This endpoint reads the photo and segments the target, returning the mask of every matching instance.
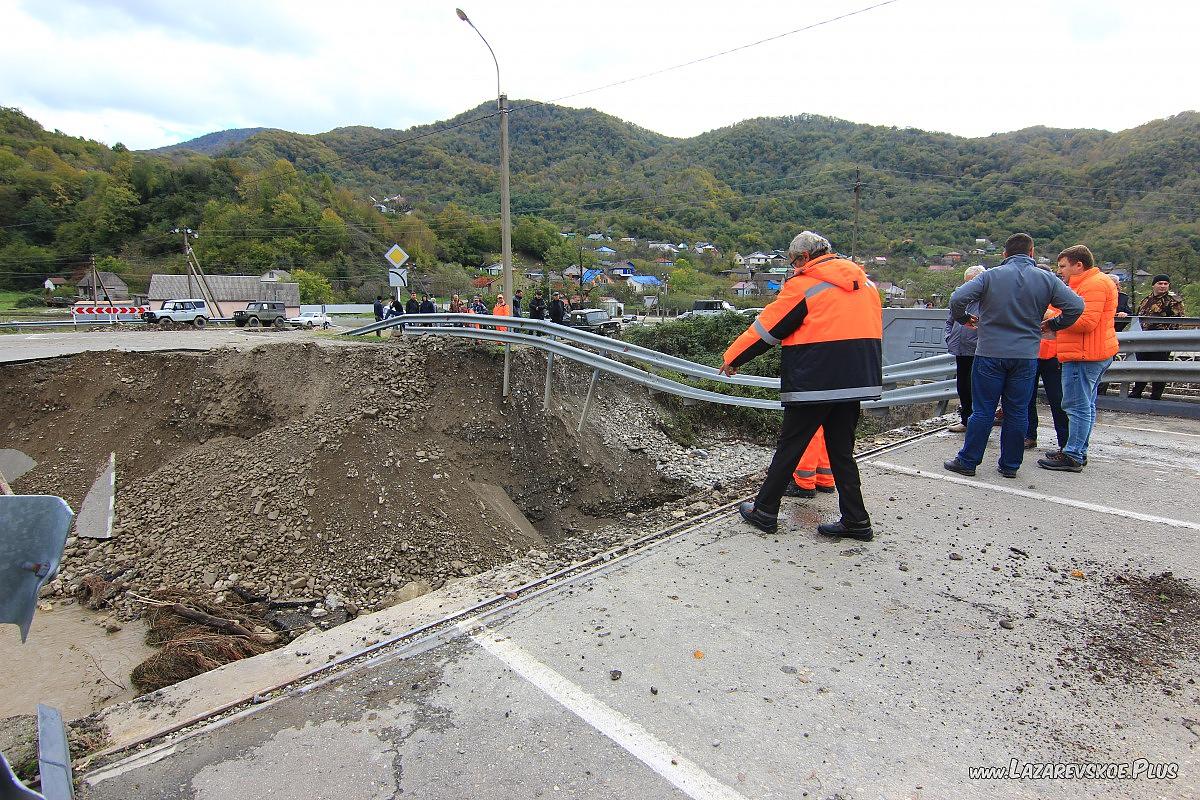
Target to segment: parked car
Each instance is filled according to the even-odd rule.
[[[692,310],[679,315],[677,319],[684,319],[701,316],[717,315],[728,312],[736,312],[736,308],[728,302],[723,300],[695,300]]]
[[[169,328],[181,324],[190,324],[197,328],[203,328],[211,315],[204,299],[191,298],[193,299],[175,299],[164,301],[160,309],[143,312],[141,317],[148,324],[156,324],[163,328]]]
[[[572,311],[565,320],[566,325],[575,329],[607,336],[614,336],[620,333],[621,327],[621,322],[610,317],[607,311],[600,309],[583,309]]]
[[[287,323],[293,326],[311,329],[319,326],[324,329],[328,329],[332,323],[330,318],[326,313],[315,311],[306,311],[295,317],[287,318]]]
[[[245,327],[256,328],[264,326],[273,326],[278,329],[283,329],[287,324],[286,306],[282,301],[251,301],[245,309],[235,311],[233,315],[234,324],[238,327]]]

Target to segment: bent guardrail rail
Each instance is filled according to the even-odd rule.
[[[532,346],[548,353],[545,406],[549,406],[549,369],[556,354],[593,368],[593,377],[584,409],[584,417],[590,407],[596,378],[600,372],[616,375],[636,383],[689,400],[771,410],[783,408],[777,400],[741,397],[691,386],[584,348],[591,348],[613,356],[641,361],[651,367],[721,384],[779,389],[779,379],[760,376],[724,376],[712,367],[628,343],[543,320],[486,315],[438,313],[395,317],[368,324],[342,335],[359,336],[399,327],[405,335],[434,335]],[[949,354],[884,366],[883,382],[886,387],[909,381],[933,381],[912,386],[886,389],[879,400],[863,402],[864,409],[949,400],[955,396],[955,358]],[[1200,362],[1114,362],[1103,378],[1115,383],[1149,380],[1200,382]],[[1136,352],[1170,349],[1200,349],[1200,331],[1140,331],[1121,334],[1124,349]]]
[[[646,348],[540,320],[467,314],[425,314],[398,317],[371,323],[343,335],[359,336],[399,326],[405,335],[433,335],[531,346],[593,368],[594,376],[601,372],[618,376],[652,389],[690,400],[777,411],[783,407],[778,400],[735,396],[688,385],[580,347],[593,347],[606,353],[632,358],[662,369],[717,383],[765,388],[779,391],[779,379],[759,376],[724,376],[712,367],[665,354]],[[948,399],[954,395],[954,381],[948,380],[937,383],[886,391],[881,399],[862,403],[867,409]],[[519,331],[537,331],[546,335],[535,336]],[[593,380],[585,410],[589,407],[594,385]],[[892,382],[885,367],[885,381]]]

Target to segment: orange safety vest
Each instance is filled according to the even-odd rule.
[[[511,310],[509,305],[497,303],[492,310],[492,316],[511,316]],[[496,330],[503,332],[507,331],[509,329],[504,326],[497,326]]]
[[[786,280],[779,296],[759,314],[753,323],[725,352],[724,362],[736,368],[775,345],[782,345],[781,401],[784,405],[876,399],[882,394],[882,316],[879,292],[859,265],[832,253],[816,258]]]
[[[1058,359],[1063,362],[1080,361],[1103,361],[1115,355],[1120,350],[1115,328],[1115,317],[1117,301],[1117,289],[1111,279],[1094,267],[1070,279],[1069,287],[1084,299],[1085,309],[1077,321],[1070,326],[1058,332]]]
[[[818,486],[831,487],[835,485],[824,437],[823,428],[819,426],[800,459],[794,472],[794,481],[802,488],[812,490]]]

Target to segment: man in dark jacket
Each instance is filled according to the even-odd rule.
[[[405,308],[406,314],[416,314],[420,313],[420,303],[417,299],[415,294],[410,292]]]
[[[384,308],[383,297],[378,294],[373,306],[373,312],[375,321],[382,321],[384,318]],[[376,331],[377,338],[381,336],[380,332]]]
[[[424,314],[431,314],[436,313],[436,307],[430,295],[423,295],[423,299],[419,307],[419,313]]]
[[[997,470],[1003,477],[1014,478],[1023,460],[1029,401],[1036,377],[1043,319],[1050,304],[1062,312],[1047,325],[1054,332],[1072,325],[1084,311],[1084,301],[1051,272],[1037,268],[1032,237],[1021,232],[1010,237],[1005,244],[1005,261],[960,286],[951,296],[950,311],[956,322],[979,328],[972,380],[972,414],[968,419],[964,445],[955,458],[943,463],[946,470],[973,477],[984,456],[997,405],[1003,400],[1000,457]],[[979,303],[979,314],[968,313],[971,303]]]
[[[513,317],[521,317],[522,315],[523,291],[518,288],[513,295],[511,306]]]
[[[566,305],[563,300],[560,293],[554,292],[550,307],[550,317],[551,321],[557,324],[563,324],[565,318],[567,313],[566,309]]]
[[[530,301],[529,308],[529,313],[531,318],[544,321],[546,308],[544,299],[540,293],[534,295]]]

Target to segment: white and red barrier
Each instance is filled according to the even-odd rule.
[[[71,312],[76,315],[139,315],[150,310],[149,306],[74,306]]]

